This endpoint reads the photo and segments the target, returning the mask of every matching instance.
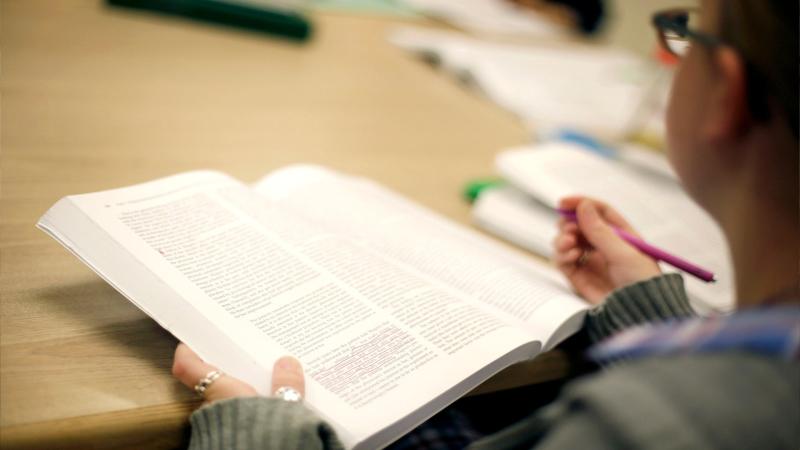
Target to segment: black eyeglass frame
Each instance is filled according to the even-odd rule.
[[[682,56],[675,53],[671,48],[666,41],[665,31],[673,31],[680,37],[685,37],[709,47],[717,47],[725,44],[722,40],[712,35],[690,29],[684,24],[676,19],[679,15],[697,11],[695,8],[679,8],[656,12],[652,17],[652,24],[656,28],[660,42],[663,48],[679,57]]]
[[[710,48],[714,48],[722,46],[730,46],[730,44],[715,36],[690,29],[677,19],[680,15],[699,11],[699,8],[673,8],[657,12],[652,17],[652,23],[656,30],[662,47],[672,54],[682,59],[684,55],[679,54],[673,51],[666,41],[665,31],[675,32],[678,36],[690,39]],[[745,68],[747,76],[747,94],[748,104],[755,117],[765,119],[771,116],[768,102],[769,90],[766,83],[766,78],[761,73],[749,60],[745,59]]]

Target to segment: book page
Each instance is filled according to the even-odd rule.
[[[557,206],[559,199],[571,195],[585,195],[604,201],[619,211],[642,235],[646,241],[714,272],[719,280],[715,283],[705,283],[690,275],[683,276],[688,292],[693,299],[693,305],[701,312],[730,309],[733,304],[732,268],[724,236],[711,217],[692,201],[675,181],[665,177],[636,171],[566,143],[555,142],[528,148],[513,149],[500,154],[495,161],[499,172],[516,187],[553,208]],[[663,265],[664,271],[676,271],[671,266]],[[557,218],[553,217],[554,227]]]
[[[471,212],[473,221],[476,225],[492,234],[530,251],[549,258],[553,255],[553,241],[557,234],[557,214],[552,208],[536,201],[530,196],[509,185],[483,190],[475,201]]]
[[[267,200],[238,182],[215,172],[184,174],[128,188],[68,197],[68,201],[140,264],[156,276],[147,283],[165,283],[192,307],[159,322],[219,368],[253,384],[261,393],[267,393],[268,371],[275,359],[287,353],[301,360],[307,375],[307,402],[332,424],[350,447],[403,418],[409,428],[436,411],[419,412],[421,407],[440,397],[439,409],[510,363],[535,355],[541,346],[525,331],[497,316],[484,303],[465,301],[460,292],[407,265],[399,264],[365,243],[331,230],[326,224],[297,215],[285,202]],[[231,340],[261,369],[242,369],[220,352],[204,351],[210,343],[197,334],[194,310]],[[96,238],[86,231],[60,237],[73,243],[76,253],[90,255]],[[148,313],[157,311],[162,299],[126,294]],[[126,283],[99,264],[90,264],[124,293]],[[58,217],[52,216],[48,228],[58,228]],[[91,262],[98,254],[83,258]],[[408,430],[392,429],[393,434]]]
[[[294,215],[302,217],[398,265],[414,271],[431,283],[437,284],[478,305],[486,305],[506,320],[528,330],[537,341],[546,342],[566,320],[587,307],[570,292],[562,278],[556,271],[540,263],[520,257],[475,231],[453,223],[422,207],[368,180],[342,176],[311,166],[295,166],[278,171],[260,181],[254,189],[269,201],[278,203],[291,210]]]
[[[166,263],[157,261],[155,265],[147,265],[154,259],[164,259],[168,246],[155,251],[157,256],[149,255],[152,251],[142,242],[127,237],[119,238],[122,224],[118,218],[120,212],[134,210],[139,203],[145,207],[149,204],[220,186],[235,186],[240,184],[223,174],[212,172],[196,172],[134,187],[95,194],[81,195],[62,198],[41,217],[36,225],[58,241],[124,296],[179,339],[187,343],[205,359],[255,386],[264,382],[265,376],[261,361],[257,361],[236,343],[232,336],[224,332],[213,321],[215,315],[206,315],[200,312],[195,301],[203,301],[192,293],[186,294],[186,287],[172,279],[170,273],[164,271]],[[110,222],[111,226],[105,229],[101,226]],[[198,227],[207,221],[200,219]]]

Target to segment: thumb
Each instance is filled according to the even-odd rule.
[[[303,397],[305,394],[305,381],[302,367],[299,361],[292,357],[288,356],[284,356],[276,361],[274,365],[272,377],[272,393],[283,387],[296,389]]]
[[[615,229],[603,219],[597,206],[592,201],[583,201],[578,206],[576,211],[579,229],[587,241],[596,249],[608,258],[613,260],[616,256],[621,256],[630,250],[630,246],[616,234]]]

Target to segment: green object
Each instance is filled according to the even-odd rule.
[[[474,202],[483,191],[487,189],[503,186],[505,183],[502,179],[496,178],[486,178],[482,179],[471,180],[466,186],[464,190],[464,196],[470,203]]]
[[[148,10],[171,15],[180,16],[200,21],[221,24],[285,37],[302,41],[310,37],[312,29],[310,22],[303,15],[288,10],[258,6],[250,6],[239,3],[219,0],[107,0],[109,4],[136,9]]]

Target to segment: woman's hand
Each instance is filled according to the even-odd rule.
[[[210,372],[216,368],[206,363],[195,354],[187,345],[180,343],[176,348],[172,370],[173,375],[187,387],[193,389],[198,382]],[[299,361],[291,357],[286,356],[279,359],[274,363],[271,392],[275,392],[279,387],[290,387],[299,392],[301,396],[305,395],[305,387],[303,371]],[[257,392],[250,385],[226,374],[224,374],[208,386],[204,394],[205,404],[220,400],[236,397],[243,397],[258,396]]]
[[[640,252],[616,234],[613,227],[618,227],[634,235],[639,236],[621,215],[604,203],[584,197],[568,197],[561,200],[559,207],[566,210],[575,210],[578,218],[577,223],[563,219],[559,222],[559,232],[554,241],[555,253],[554,259],[558,268],[568,279],[575,290],[590,303],[600,304],[614,289],[661,274],[655,260]]]

